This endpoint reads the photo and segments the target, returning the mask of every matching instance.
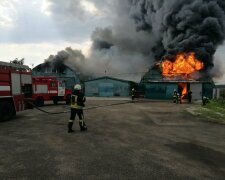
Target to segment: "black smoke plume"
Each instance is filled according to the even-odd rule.
[[[104,16],[109,22],[107,27],[94,27],[91,37],[92,43],[88,55],[84,56],[81,51],[68,48],[48,58],[47,62],[60,69],[60,64],[66,64],[83,74],[91,74],[95,77],[106,75],[131,80],[136,79],[138,82],[143,74],[137,72],[142,72],[147,71],[154,61],[158,62],[166,58],[173,60],[175,55],[180,52],[195,52],[197,58],[204,62],[205,71],[203,73],[212,77],[216,73],[208,73],[214,65],[213,58],[215,52],[218,46],[221,45],[225,38],[225,0],[107,0],[103,1],[95,0],[88,0],[95,4],[98,9],[105,13]],[[56,21],[63,21],[65,25],[60,25],[59,28],[72,30],[72,25],[77,23],[73,19],[82,19],[93,17],[88,15],[82,10],[81,1],[75,0],[68,0],[66,4],[64,0],[50,0],[52,5],[51,7],[52,15]],[[122,73],[127,74],[126,76],[117,75]],[[64,33],[65,36],[71,33]],[[74,38],[77,35],[73,34]]]
[[[70,67],[70,68],[78,73],[83,73],[85,72],[81,72],[85,69],[83,68],[85,61],[85,57],[80,50],[73,50],[72,48],[68,47],[64,50],[60,51],[55,55],[51,55],[46,59],[44,63],[37,66],[37,70],[44,73],[45,72],[50,72],[61,73],[65,73],[66,68]],[[73,62],[73,64],[71,67],[71,63],[69,62]]]
[[[131,6],[130,15],[134,20],[138,31],[144,31],[148,32],[150,37],[151,36],[157,37],[152,50],[156,59],[157,60],[161,60],[166,57],[173,59],[174,55],[180,52],[195,52],[197,58],[204,62],[205,70],[210,70],[213,66],[213,56],[218,46],[222,44],[225,38],[225,0],[128,0]]]

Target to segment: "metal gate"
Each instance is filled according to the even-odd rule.
[[[202,98],[202,83],[196,83],[194,84],[190,84],[190,89],[192,92],[192,99],[195,100],[201,100]]]
[[[105,97],[113,96],[114,94],[113,89],[114,91],[114,87],[113,83],[100,83],[98,89],[99,91],[99,95]]]

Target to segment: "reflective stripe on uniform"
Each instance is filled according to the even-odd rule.
[[[81,116],[83,118],[78,121],[80,122],[83,127],[84,125],[84,117],[82,113]]]
[[[81,126],[84,126],[84,122],[82,118],[81,120],[78,121],[81,123]]]
[[[84,108],[82,106],[78,106],[77,103],[77,97],[79,97],[75,95],[71,95],[71,99],[75,98],[74,99],[74,102],[71,101],[71,108],[80,109]]]
[[[69,122],[73,122],[73,120],[69,120]]]

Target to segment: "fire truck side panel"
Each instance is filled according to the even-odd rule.
[[[27,66],[12,64],[10,63],[0,62],[0,120],[5,120],[9,119],[16,114],[17,111],[21,111],[27,109],[28,105],[27,101],[31,96],[29,95],[33,92],[31,92],[31,88],[29,91],[29,86],[30,88],[32,83],[31,80],[31,72]]]
[[[11,75],[11,82],[12,90],[11,90],[13,95],[16,95],[21,94],[21,80],[20,75],[21,74],[13,73]]]
[[[0,95],[1,93],[0,99],[2,95],[3,96],[11,96],[10,90],[11,92],[10,82],[0,82]]]
[[[8,71],[1,71],[0,82],[10,82],[10,76]]]
[[[44,93],[42,94],[48,93],[48,86],[47,85],[39,84],[35,84],[34,87],[34,91],[35,89],[34,94],[41,94]]]
[[[46,101],[53,100],[54,104],[57,104],[58,101],[68,101],[69,97],[66,95],[71,94],[71,91],[65,90],[65,87],[64,82],[61,81],[56,78],[57,77],[51,76],[46,76],[42,77],[40,76],[36,76],[38,77],[33,77],[33,97],[32,97],[35,104],[39,106],[42,106],[44,102],[43,101]],[[41,103],[38,102],[40,102],[41,100]],[[66,94],[67,93],[69,94]]]
[[[9,71],[1,70],[0,75],[0,97],[5,96],[11,96],[11,92],[10,81],[10,76]]]
[[[24,101],[24,95],[15,95],[13,96],[14,104],[15,108],[17,112],[20,111],[22,111],[26,109],[26,107]]]
[[[65,94],[65,84],[64,83],[59,81],[58,84],[58,96],[64,96]]]
[[[48,83],[49,93],[48,91],[49,95],[49,99],[53,99],[51,98],[56,97],[58,96],[58,81],[56,80],[49,80]]]
[[[21,81],[22,85],[27,84],[32,84],[32,79],[31,75],[27,74],[21,74]]]

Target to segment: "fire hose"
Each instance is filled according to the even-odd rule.
[[[82,109],[84,110],[88,110],[95,109],[103,107],[106,107],[113,106],[126,104],[133,103],[134,101],[127,101],[125,102],[116,103],[105,105],[93,106],[85,108]],[[51,114],[61,114],[70,112],[70,110],[67,110],[59,112],[51,112],[44,110],[41,108],[37,106],[33,103],[30,101],[28,101],[28,103],[38,110],[44,113]],[[135,101],[135,103],[136,102],[138,101]]]

